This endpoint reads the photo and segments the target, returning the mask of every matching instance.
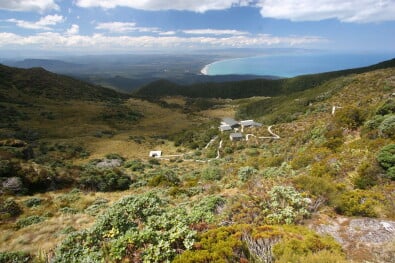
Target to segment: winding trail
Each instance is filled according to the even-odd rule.
[[[212,138],[207,144],[204,148],[205,149],[206,149],[219,137],[217,136],[216,136]]]
[[[217,155],[215,159],[219,159],[220,157],[220,150],[222,147],[222,142],[223,142],[221,139],[219,146],[217,150]]]
[[[253,134],[247,134],[246,136],[246,140],[247,142],[250,138],[251,137],[257,137]]]
[[[268,132],[273,136],[265,136],[257,137],[260,139],[280,139],[280,136],[274,133],[274,131],[273,133],[271,129],[273,125],[270,125],[267,130],[268,130]]]

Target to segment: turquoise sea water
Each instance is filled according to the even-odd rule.
[[[208,75],[246,74],[266,76],[291,77],[300,75],[318,73],[345,69],[368,66],[382,61],[391,59],[395,57],[395,53],[378,54],[338,54],[329,53],[325,54],[298,54],[276,55],[271,55],[224,60],[216,62],[206,66],[202,71]]]

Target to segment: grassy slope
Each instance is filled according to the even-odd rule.
[[[208,195],[220,194],[229,201],[222,211],[228,214],[226,220],[236,223],[262,223],[262,203],[268,200],[267,192],[275,185],[293,185],[306,195],[314,200],[317,196],[308,187],[298,185],[294,179],[304,175],[321,177],[337,189],[335,193],[339,196],[356,189],[353,180],[358,174],[358,169],[366,162],[373,166],[376,154],[382,146],[395,142],[390,138],[369,138],[361,133],[361,129],[346,130],[343,135],[344,143],[332,151],[324,145],[327,139],[324,135],[327,128],[334,124],[335,118],[330,114],[332,105],[343,106],[349,105],[365,109],[367,113],[367,119],[372,118],[377,108],[390,97],[395,88],[395,69],[386,69],[334,79],[314,89],[300,92],[288,97],[281,97],[255,112],[242,111],[247,107],[256,108],[268,99],[256,98],[234,101],[220,109],[211,109],[203,111],[206,116],[214,116],[231,111],[235,104],[245,105],[240,108],[239,114],[258,117],[270,125],[274,120],[280,124],[273,126],[273,131],[282,137],[278,141],[253,139],[248,142],[231,143],[223,134],[223,149],[228,148],[233,151],[221,151],[222,159],[212,164],[187,162],[161,162],[160,166],[140,172],[127,172],[138,178],[139,182],[150,179],[157,169],[162,170],[171,169],[182,180],[178,188],[188,193],[197,188],[202,190],[191,197],[181,193],[170,195],[171,188],[167,186],[138,186],[122,192],[106,193],[91,193],[82,195],[79,201],[68,205],[78,210],[77,215],[65,215],[60,212],[58,197],[64,195],[63,190],[37,195],[46,199],[44,207],[37,209],[24,208],[24,215],[41,214],[49,211],[54,215],[45,222],[18,230],[13,229],[14,221],[10,221],[0,227],[1,244],[0,251],[11,250],[24,250],[33,252],[42,249],[47,251],[65,236],[59,231],[69,225],[81,230],[89,226],[89,220],[94,220],[83,210],[99,196],[114,201],[126,195],[158,190],[162,197],[171,199],[174,205],[194,200],[198,200]],[[108,153],[118,153],[130,160],[138,158],[144,159],[148,150],[159,146],[169,152],[177,150],[170,142],[160,143],[164,140],[149,136],[169,133],[183,129],[192,129],[197,117],[172,109],[164,109],[153,103],[133,99],[128,101],[125,106],[144,113],[143,119],[111,138],[98,138],[91,136],[91,131],[110,128],[118,132],[121,127],[111,126],[101,121],[97,123],[91,120],[96,107],[106,107],[106,104],[93,102],[84,108],[84,115],[77,114],[82,105],[77,106],[69,120],[65,118],[65,127],[78,123],[70,132],[76,129],[76,136],[86,143],[92,158],[98,158]],[[378,217],[395,218],[393,203],[395,183],[381,176],[378,184],[362,191],[369,196],[379,194],[383,199],[374,209]],[[335,198],[312,217],[313,223],[324,222],[320,214],[336,217],[334,209],[337,200]],[[199,173],[208,167],[214,167],[223,171],[223,178],[217,181],[204,179]],[[238,177],[239,167],[252,166],[258,170],[257,174],[243,183]],[[40,129],[39,108],[30,120],[17,122]],[[49,125],[45,130],[54,130],[64,121],[60,120],[52,124],[43,118],[44,125]],[[268,136],[266,126],[249,131],[259,136]],[[129,140],[129,136],[143,136],[147,138],[141,144]],[[361,249],[362,257],[367,259],[371,256],[369,250]],[[18,203],[22,204],[28,197],[15,197]],[[79,127],[83,124],[94,127],[85,131]],[[166,101],[184,104],[178,99],[168,99]],[[50,109],[58,114],[57,104]],[[42,104],[33,104],[37,107],[48,107]],[[213,148],[218,147],[218,140],[214,143]],[[77,163],[87,163],[85,159]],[[289,120],[283,116],[292,116]]]

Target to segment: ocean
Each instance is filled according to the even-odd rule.
[[[379,53],[375,54],[371,53],[361,54],[343,54],[325,53],[323,54],[297,54],[275,55],[268,55],[224,60],[212,63],[206,66],[202,69],[202,73],[208,75],[226,75],[230,74],[251,75],[267,76],[288,77],[292,77],[300,75],[326,72],[366,66],[372,65],[390,59],[395,58],[395,53]]]

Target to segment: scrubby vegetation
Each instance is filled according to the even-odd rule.
[[[88,91],[80,93],[69,87],[64,101],[53,98],[52,91],[34,91],[35,83],[27,87],[25,74],[36,74],[37,70],[18,72],[6,68],[0,88],[11,85],[16,95],[0,103],[1,109],[15,116],[0,118],[0,262],[138,262],[344,262],[362,259],[373,262],[370,249],[383,244],[370,241],[370,236],[361,238],[368,248],[333,231],[345,225],[349,217],[395,220],[394,192],[395,188],[394,100],[391,88],[395,89],[394,68],[351,75],[357,71],[336,72],[271,82],[262,92],[281,84],[281,90],[271,90],[270,98],[257,97],[238,100],[172,97],[125,100],[124,95],[117,94],[108,100],[101,96],[109,92],[99,89],[96,98]],[[250,118],[263,123],[263,127],[245,128],[244,134],[253,134],[248,140],[230,142],[229,133],[218,131],[219,118],[232,113],[241,118]],[[219,91],[226,97],[240,97],[242,87],[253,82],[220,84],[214,88],[208,83],[201,92]],[[67,130],[56,130],[62,115],[69,121],[61,128],[74,127]],[[150,150],[163,150],[161,158],[148,158]],[[274,125],[271,130],[282,137],[274,139],[268,133],[268,125]],[[383,262],[392,255],[384,252],[375,262]],[[332,228],[331,237],[322,233],[323,226]],[[244,90],[246,97],[257,91],[255,87]],[[38,101],[29,100],[19,90],[24,90]],[[361,251],[357,258],[350,249]],[[52,75],[40,79],[59,78]],[[376,233],[385,236],[388,230]],[[356,226],[352,231],[361,231]]]

